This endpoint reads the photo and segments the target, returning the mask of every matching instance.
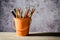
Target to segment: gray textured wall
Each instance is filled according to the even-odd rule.
[[[32,17],[32,22],[30,26],[30,31],[35,32],[60,32],[60,0],[0,0],[0,31],[10,31],[11,32],[16,30],[13,29],[13,25],[14,26],[12,22],[13,18],[12,14],[10,13],[12,9],[22,7],[20,8],[25,9],[25,7],[30,7],[30,9],[34,7],[35,9],[36,7],[36,10],[33,16]]]

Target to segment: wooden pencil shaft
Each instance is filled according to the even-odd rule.
[[[16,13],[15,15],[14,11],[12,11],[13,16],[16,17]]]
[[[20,16],[22,19],[22,14],[23,12],[24,11],[20,12]]]
[[[24,12],[24,18],[28,17],[29,9],[26,8]]]
[[[13,10],[16,12],[16,9]]]
[[[17,8],[16,13],[16,18],[20,18],[19,10]]]
[[[31,16],[32,16],[35,10],[33,7],[31,14]]]
[[[21,8],[18,9],[20,17],[21,19],[22,17]]]
[[[32,9],[31,15],[34,13],[35,9]]]

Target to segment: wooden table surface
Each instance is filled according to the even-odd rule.
[[[0,32],[0,40],[60,40],[60,37],[58,36],[23,36],[19,37],[15,35],[17,34],[14,32]],[[30,34],[34,34],[34,32],[30,32]]]

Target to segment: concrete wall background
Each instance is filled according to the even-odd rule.
[[[0,31],[7,32],[12,32],[16,30],[13,29],[13,25],[14,26],[12,22],[13,22],[13,17],[11,13],[11,10],[15,8],[22,7],[20,8],[25,9],[25,7],[30,7],[30,9],[34,7],[35,9],[36,7],[36,10],[33,16],[32,17],[32,22],[30,26],[30,31],[33,32],[60,32],[60,0],[0,0]]]

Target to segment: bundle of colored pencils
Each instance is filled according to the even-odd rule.
[[[35,9],[33,7],[32,10],[31,12],[29,12],[29,8],[27,8],[25,9],[23,14],[25,15],[22,16],[21,8],[16,8],[18,9],[14,9],[12,12],[13,16],[16,18],[23,18],[32,17],[32,16],[35,11]]]

